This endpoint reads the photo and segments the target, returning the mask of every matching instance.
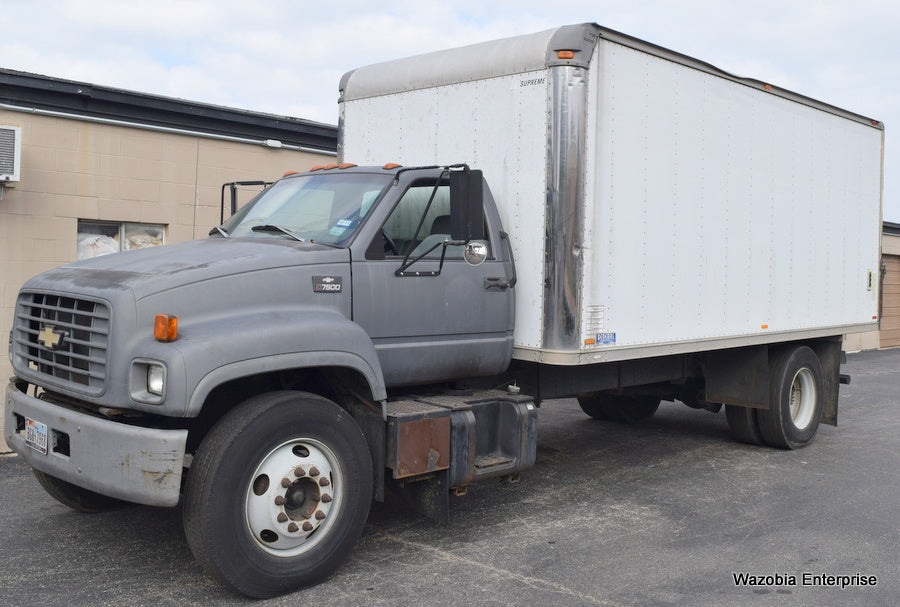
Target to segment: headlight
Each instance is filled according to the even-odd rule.
[[[162,361],[150,359],[136,359],[132,361],[129,382],[129,390],[131,398],[137,402],[154,405],[159,405],[163,403],[166,395],[167,371],[166,365]]]
[[[148,392],[162,397],[165,387],[165,367],[158,364],[149,364],[147,367],[146,384]]]

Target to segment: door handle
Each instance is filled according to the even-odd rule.
[[[510,284],[509,280],[503,277],[484,277],[484,290],[505,290],[509,288]]]

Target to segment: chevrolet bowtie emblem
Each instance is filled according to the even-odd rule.
[[[37,341],[43,344],[46,348],[54,349],[59,346],[65,336],[65,332],[57,332],[53,326],[49,325],[44,325],[37,337]]]

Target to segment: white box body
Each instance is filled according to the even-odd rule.
[[[343,162],[380,165],[390,161],[410,166],[461,163],[483,170],[513,244],[518,274],[514,357],[556,364],[586,364],[843,334],[877,328],[881,219],[883,127],[880,123],[757,81],[734,77],[704,63],[592,24],[583,24],[365,67],[346,74],[342,82],[340,157]],[[574,60],[559,59],[559,49],[575,49]]]

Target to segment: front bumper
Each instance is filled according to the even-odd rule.
[[[4,413],[5,442],[34,468],[60,479],[98,493],[127,501],[156,506],[176,506],[179,499],[187,435],[187,430],[166,430],[129,425],[71,409],[29,396],[11,382],[6,389]],[[48,432],[48,447],[46,455],[30,447],[25,442],[25,432],[20,430],[26,417],[46,425]]]

